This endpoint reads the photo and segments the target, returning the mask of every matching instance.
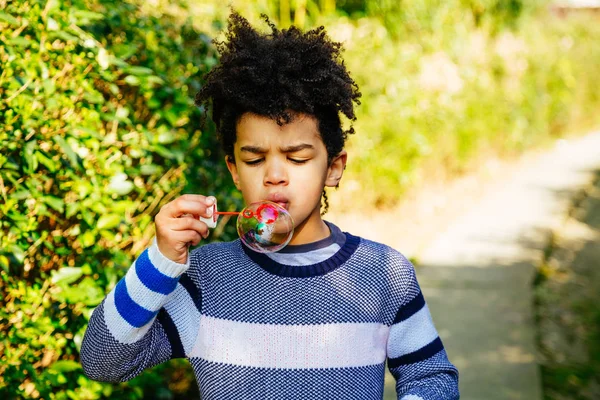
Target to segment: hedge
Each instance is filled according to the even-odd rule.
[[[77,356],[89,315],[153,236],[153,218],[162,205],[184,192],[215,194],[224,208],[240,205],[221,157],[211,125],[202,126],[200,110],[193,106],[193,97],[201,85],[201,77],[217,61],[208,37],[194,29],[190,21],[180,24],[166,16],[159,18],[143,14],[135,1],[97,0],[47,1],[31,0],[16,2],[1,2],[0,15],[0,205],[0,398],[143,398],[145,389],[155,397],[169,397],[188,388],[167,388],[164,369],[130,383],[114,385],[91,382],[83,375]],[[177,368],[171,373],[186,374]],[[232,237],[228,230],[222,238]],[[177,381],[189,383],[190,377]]]

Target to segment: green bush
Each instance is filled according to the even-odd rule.
[[[88,0],[55,1],[0,2],[0,270],[0,398],[142,398],[144,390],[151,390],[155,398],[171,398],[176,391],[185,391],[190,375],[180,369],[168,373],[160,372],[120,385],[101,384],[85,378],[78,362],[78,351],[91,310],[102,300],[153,236],[153,218],[163,204],[185,191],[217,195],[223,209],[240,199],[231,193],[233,189],[209,124],[203,130],[199,110],[193,106],[193,95],[200,89],[201,77],[216,61],[209,38],[194,29],[189,21],[180,25],[167,15],[160,18],[143,14],[135,2]],[[172,374],[184,374],[183,387],[169,389],[165,383]]]
[[[357,208],[352,202],[359,192],[363,205],[389,207],[397,204],[405,192],[431,180],[438,181],[469,171],[493,157],[512,157],[530,148],[543,146],[555,138],[596,127],[599,122],[600,95],[596,89],[595,77],[600,75],[600,27],[593,15],[559,18],[545,12],[523,15],[523,21],[512,29],[495,26],[477,27],[464,8],[432,10],[441,22],[432,30],[424,29],[394,40],[378,19],[366,17],[356,20],[342,19],[331,26],[331,33],[346,44],[345,60],[363,92],[362,104],[358,109],[355,135],[349,139],[349,168],[339,191],[330,197],[335,208]]]

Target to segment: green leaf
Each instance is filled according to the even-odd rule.
[[[126,67],[126,72],[133,75],[151,75],[155,72],[150,68],[139,66],[131,66],[127,68]]]
[[[84,248],[87,248],[91,246],[95,243],[96,239],[96,237],[93,231],[88,230],[83,233],[80,238],[80,241]]]
[[[161,145],[153,145],[151,149],[163,157],[169,159],[174,159],[178,156],[177,155],[176,153]]]
[[[73,167],[78,168],[80,167],[79,163],[79,159],[77,155],[73,150],[69,144],[65,141],[63,137],[59,136],[54,136],[54,141],[58,144],[69,159],[70,162]]]
[[[7,272],[8,272],[9,262],[9,258],[4,255],[0,255],[0,267]]]
[[[71,372],[82,368],[81,364],[75,361],[71,360],[61,360],[57,361],[48,368],[57,372]]]
[[[30,47],[32,46],[34,42],[33,41],[23,37],[19,36],[16,37],[11,39],[10,43],[13,45],[21,47]]]
[[[61,214],[64,213],[64,200],[53,196],[45,196],[41,199],[43,199],[44,203],[48,205],[53,209]]]
[[[25,253],[20,247],[16,245],[11,245],[10,248],[14,257],[16,258],[19,263],[23,263],[25,257]]]
[[[56,90],[56,88],[54,80],[50,79],[45,79],[42,84],[43,87],[45,92],[48,96],[53,94]]]
[[[105,102],[104,96],[99,92],[94,90],[89,90],[84,93],[83,98],[89,102],[89,103],[96,104],[100,104]]]
[[[30,192],[28,190],[24,189],[20,189],[12,194],[10,197],[13,199],[22,200],[27,199],[32,197]]]
[[[162,106],[162,102],[157,98],[155,97],[151,97],[147,102],[148,107],[151,109],[156,109]]]
[[[69,218],[76,214],[79,210],[79,203],[77,202],[73,202],[75,203],[69,203],[65,206],[67,206],[66,213],[66,217]]]
[[[57,167],[56,163],[52,160],[44,155],[41,151],[35,151],[35,156],[39,162],[45,166],[49,171],[53,173],[56,171]]]
[[[19,25],[19,23],[17,19],[11,15],[3,12],[0,12],[0,20],[7,22],[14,25]]]
[[[82,126],[76,126],[73,128],[73,132],[75,136],[79,136],[82,133],[84,133],[91,137],[99,139],[102,139],[103,137],[97,130],[90,128],[92,127]]]
[[[52,284],[69,284],[75,281],[81,277],[83,273],[82,269],[78,267],[63,267],[56,271],[52,271]]]
[[[79,38],[64,31],[50,31],[49,36],[49,38],[54,39],[58,38],[63,40],[66,42],[78,42]]]
[[[124,81],[128,84],[132,86],[139,86],[140,84],[140,80],[138,77],[131,75],[129,75],[124,78]]]
[[[176,138],[175,137],[174,133],[171,131],[160,132],[157,139],[160,144],[169,144],[174,142]]]
[[[100,229],[109,229],[113,228],[117,226],[121,223],[122,218],[120,215],[116,214],[108,214],[100,217],[97,224],[97,228]]]
[[[146,79],[148,83],[153,84],[163,85],[165,82],[163,79],[157,76],[151,75],[153,76],[148,76]]]
[[[77,10],[72,13],[72,14],[74,18],[79,22],[77,23],[83,22],[99,20],[103,20],[105,17],[103,14],[90,11],[82,10]]]
[[[117,44],[112,47],[112,50],[118,59],[121,59],[124,68],[130,66],[122,60],[127,59],[133,55],[138,51],[138,46],[130,44],[122,43],[121,44]]]
[[[159,166],[154,164],[145,164],[140,167],[140,170],[141,174],[146,175],[153,175],[158,174],[164,169]]]

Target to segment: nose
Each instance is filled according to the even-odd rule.
[[[288,182],[288,178],[287,173],[283,164],[280,160],[270,160],[267,164],[263,182],[265,186],[276,185],[286,185]]]

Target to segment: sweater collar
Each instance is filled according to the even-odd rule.
[[[263,269],[272,274],[284,277],[305,278],[324,275],[334,270],[345,263],[355,252],[360,242],[360,238],[345,232],[346,240],[343,246],[333,255],[329,258],[321,262],[315,264],[302,266],[294,266],[281,264],[270,258],[266,255],[252,250],[242,243],[240,243],[246,255]]]

